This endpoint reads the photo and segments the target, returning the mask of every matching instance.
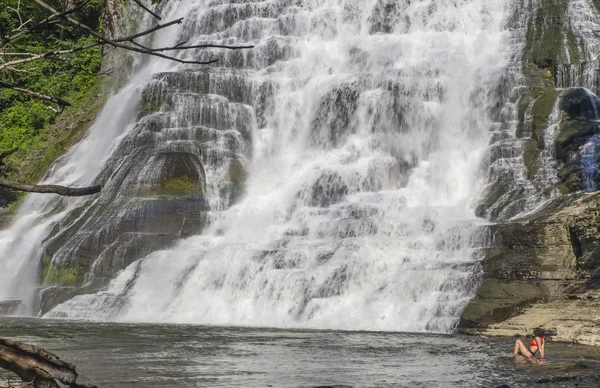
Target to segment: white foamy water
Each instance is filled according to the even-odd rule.
[[[499,102],[493,92],[509,61],[508,33],[504,26],[508,11],[504,2],[482,0],[390,1],[271,1],[256,2],[200,1],[173,2],[164,12],[167,19],[187,16],[179,37],[171,36],[171,43],[200,41],[253,42],[257,49],[223,55],[222,64],[232,71],[213,68],[208,73],[221,75],[214,83],[234,80],[252,85],[243,91],[247,101],[262,101],[235,105],[214,94],[201,98],[188,91],[173,98],[169,122],[174,130],[189,134],[191,110],[204,109],[215,117],[217,131],[242,131],[234,118],[231,126],[219,124],[224,105],[238,117],[248,110],[243,123],[250,128],[246,151],[237,151],[248,171],[243,197],[235,204],[222,195],[223,164],[204,161],[207,200],[211,222],[202,235],[182,240],[172,249],[158,251],[126,267],[103,292],[78,296],[54,308],[46,316],[116,320],[351,329],[451,332],[455,327],[462,310],[476,289],[482,241],[474,212],[485,178],[480,170],[493,124],[488,111]],[[87,183],[101,170],[103,156],[115,149],[133,121],[132,94],[157,72],[166,70],[164,62],[151,62],[109,105],[88,135],[95,152],[86,151],[86,142],[77,145],[48,181]],[[257,97],[265,86],[271,91],[265,102]],[[27,239],[39,245],[43,232]],[[82,171],[75,168],[74,160],[82,161]],[[28,205],[24,213],[31,214],[36,207]],[[224,141],[212,149],[223,150]]]
[[[285,58],[262,69],[260,56],[245,59],[256,67],[246,76],[256,83],[269,81],[276,89],[263,125],[255,125],[245,197],[239,203],[215,215],[213,223],[203,235],[182,241],[175,248],[155,253],[131,265],[116,278],[105,292],[79,296],[55,308],[47,316],[135,321],[155,321],[382,330],[452,331],[477,282],[476,265],[480,257],[473,206],[481,188],[480,164],[487,146],[490,123],[487,110],[496,102],[486,91],[493,90],[508,60],[507,33],[502,29],[506,11],[500,2],[474,1],[318,2],[197,2],[181,3],[174,12],[190,15],[184,33],[204,41],[239,36],[253,41],[258,47],[277,41]],[[219,202],[217,190],[206,191],[214,209]],[[208,17],[212,18],[215,30],[201,31]],[[240,20],[234,22],[222,15],[237,15]]]

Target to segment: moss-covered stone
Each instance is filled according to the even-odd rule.
[[[61,264],[52,263],[52,257],[43,254],[42,259],[41,284],[46,285],[79,286],[83,281],[83,266],[76,263],[59,263]]]
[[[570,68],[583,66],[585,59],[580,57],[580,53],[584,48],[582,42],[578,41],[570,23],[567,0],[542,0],[538,3],[525,6],[524,12],[528,12],[531,16],[527,17],[525,41],[522,60],[522,68],[527,88],[517,101],[518,122],[517,127],[517,136],[524,140],[524,162],[528,179],[534,179],[543,163],[540,159],[544,151],[550,150],[554,145],[544,143],[545,132],[551,123],[549,119],[556,106],[558,96],[562,93],[558,86],[559,74],[568,74]],[[566,103],[561,99],[563,111],[567,110],[573,114],[568,117],[580,117],[576,112],[576,97],[580,92],[567,92]],[[576,123],[565,124],[562,136],[566,137],[567,143],[571,138],[568,132],[575,129]],[[563,178],[558,189],[564,192],[570,192],[573,185],[567,186]],[[557,148],[560,154],[560,143]],[[567,102],[573,100],[572,104]]]
[[[579,63],[579,47],[572,30],[569,20],[567,0],[541,0],[533,10],[533,14],[528,21],[524,54],[524,63],[528,64],[526,71],[529,75],[528,79],[533,90],[553,88],[558,68],[566,64]]]
[[[170,179],[164,178],[161,185],[157,191],[157,195],[176,196],[185,195],[190,194],[196,192],[198,188],[197,184],[194,184],[190,178],[186,175]]]
[[[531,113],[532,114],[533,138],[537,140],[543,148],[542,140],[543,132],[548,126],[548,119],[551,113],[553,112],[556,101],[558,97],[558,92],[554,89],[545,92],[534,100]]]

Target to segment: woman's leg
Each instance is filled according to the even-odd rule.
[[[518,355],[520,353],[519,352],[524,356],[531,359],[532,355],[531,354],[524,344],[519,338],[515,343],[514,354],[514,355]]]

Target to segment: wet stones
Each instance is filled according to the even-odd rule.
[[[40,282],[47,288],[40,293],[39,301],[42,313],[77,295],[96,291],[106,286],[117,272],[153,252],[170,246],[180,238],[200,234],[209,223],[211,211],[229,207],[243,196],[247,175],[245,161],[251,147],[251,134],[256,124],[252,102],[261,96],[254,94],[255,86],[243,71],[206,68],[201,70],[158,74],[142,91],[137,109],[137,122],[129,133],[121,142],[97,179],[104,191],[98,201],[88,204],[59,223],[47,238],[41,259],[44,275]]]
[[[525,219],[498,224],[490,227],[492,235],[482,264],[483,278],[476,296],[463,312],[461,324],[463,328],[486,327],[523,313],[524,308],[533,304],[537,306],[545,306],[546,302],[561,303],[574,297],[583,299],[582,304],[592,305],[585,296],[598,289],[600,276],[600,228],[598,221],[600,214],[599,192],[582,195],[576,200],[557,199],[554,204]],[[571,324],[579,328],[581,323],[593,324],[594,315],[585,313],[583,319],[578,319]],[[559,322],[570,318],[568,313],[560,312],[560,317],[553,314]],[[536,325],[529,319],[526,323],[532,327]],[[578,311],[586,311],[584,306]]]
[[[313,185],[299,194],[300,197],[305,199],[308,206],[317,207],[328,207],[332,204],[337,203],[348,193],[348,187],[340,175],[335,172],[324,172],[314,183]]]
[[[370,18],[371,26],[370,30],[371,34],[380,33],[389,33],[393,32],[399,12],[401,8],[398,3],[398,1],[384,0],[379,0],[376,4],[373,10]]]
[[[311,137],[312,142],[317,146],[325,147],[330,145],[335,146],[343,143],[348,135],[354,132],[354,126],[353,119],[358,106],[358,102],[360,94],[356,85],[348,84],[336,86],[326,93],[319,101],[317,112],[313,120],[311,127],[313,130]]]

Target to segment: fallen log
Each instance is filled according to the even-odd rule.
[[[21,378],[29,386],[36,388],[60,388],[56,380],[68,385],[72,388],[93,388],[76,384],[78,375],[75,370],[75,366],[59,359],[56,355],[47,352],[42,348],[5,339],[0,339],[0,367],[11,371]]]

